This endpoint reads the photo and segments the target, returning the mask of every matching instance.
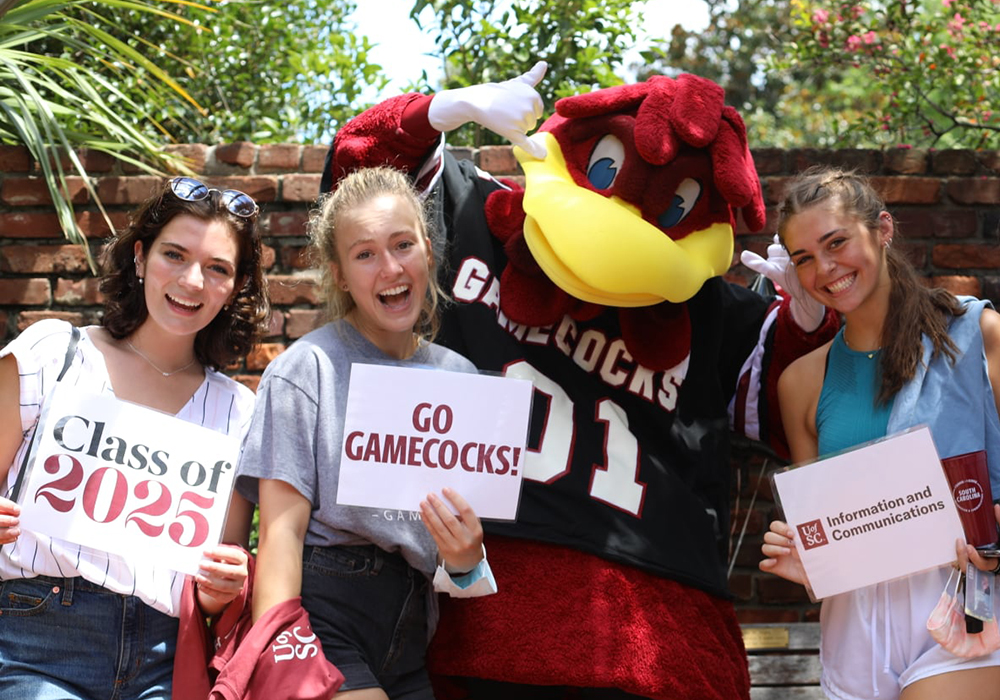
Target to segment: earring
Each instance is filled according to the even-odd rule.
[[[891,245],[892,239],[889,239],[885,241],[884,247],[886,250],[890,249]]]
[[[341,285],[343,290],[346,291],[348,291],[348,285],[345,283]]]
[[[139,278],[138,276],[138,281],[140,285],[144,285],[144,278],[140,276]]]

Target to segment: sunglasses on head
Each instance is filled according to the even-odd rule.
[[[187,177],[176,177],[169,182],[170,189],[175,196],[182,200],[192,202],[200,201],[208,198],[211,192],[220,192],[222,203],[229,213],[241,218],[248,219],[255,217],[259,213],[259,208],[255,201],[246,193],[233,189],[220,190],[214,189],[195,179]]]

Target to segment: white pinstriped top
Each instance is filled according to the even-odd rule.
[[[114,592],[136,596],[155,609],[176,617],[184,580],[183,574],[148,563],[131,563],[118,556],[44,535],[23,530],[17,542],[0,547],[0,579],[27,578],[42,575],[57,577],[81,576]],[[53,386],[63,365],[71,329],[68,322],[50,319],[36,322],[0,351],[0,358],[12,353],[17,359],[20,378],[20,411],[23,440],[9,471],[2,493],[9,498],[40,413],[43,399]],[[226,434],[237,431],[241,441],[245,436],[253,413],[254,395],[250,390],[225,375],[206,368],[205,379],[176,417]],[[85,327],[78,343],[73,361],[62,382],[92,393],[114,395],[102,354],[92,342]]]

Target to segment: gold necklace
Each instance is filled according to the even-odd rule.
[[[871,351],[866,351],[856,350],[852,348],[847,338],[846,333],[846,327],[845,331],[842,335],[842,338],[846,347],[854,352],[858,352],[866,355],[868,359],[873,359],[876,354],[881,350],[881,346]]]
[[[161,373],[163,377],[169,377],[179,373],[191,367],[197,362],[197,358],[180,368],[169,372],[163,370],[159,367],[147,356],[139,350],[126,338],[124,341],[132,351],[145,360],[148,364]]]

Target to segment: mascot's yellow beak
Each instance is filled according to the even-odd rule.
[[[532,139],[542,139],[549,155],[543,160],[537,160],[516,146],[514,152],[525,173],[526,181],[523,205],[526,216],[524,227],[525,240],[535,259],[552,282],[569,294],[584,301],[609,306],[632,307],[653,305],[665,301],[679,303],[690,299],[709,278],[725,273],[731,265],[734,244],[732,227],[727,223],[716,223],[676,241],[642,218],[637,208],[615,197],[609,198],[576,185],[570,175],[558,142],[550,132],[533,134]]]

